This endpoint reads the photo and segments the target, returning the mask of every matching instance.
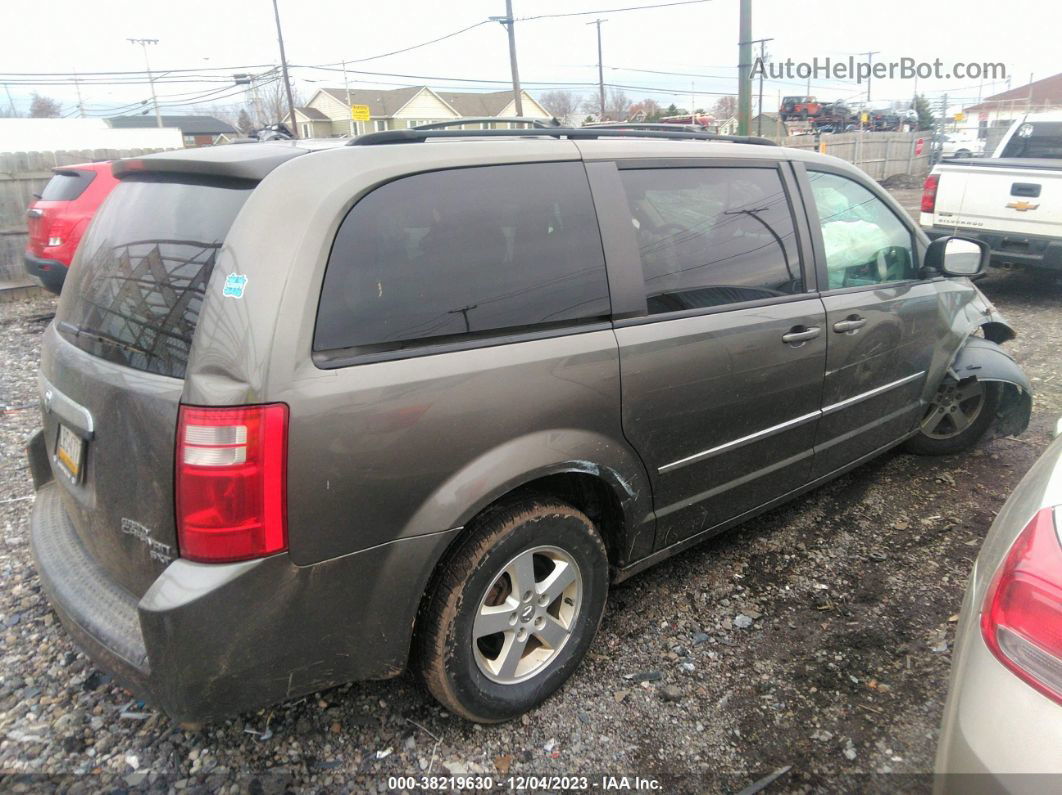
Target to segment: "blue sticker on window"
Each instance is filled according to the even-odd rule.
[[[248,279],[246,275],[238,274],[233,272],[226,277],[223,289],[223,296],[242,299]]]

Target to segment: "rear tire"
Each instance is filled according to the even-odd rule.
[[[442,567],[422,610],[415,639],[415,663],[424,686],[449,710],[477,723],[494,723],[509,720],[540,704],[562,685],[576,669],[593,640],[603,614],[608,588],[608,563],[605,545],[588,516],[561,502],[528,500],[489,511],[469,532]]]
[[[905,448],[910,452],[921,455],[949,455],[969,449],[977,443],[994,420],[1000,405],[1002,390],[999,383],[980,381],[973,377],[957,382],[947,377],[938,390],[921,421],[918,434],[907,441]]]

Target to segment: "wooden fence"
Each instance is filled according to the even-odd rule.
[[[123,150],[97,149],[73,151],[0,153],[0,281],[21,281],[24,274],[22,260],[27,238],[25,211],[37,192],[39,194],[52,175],[52,167],[137,156],[160,150],[137,149]]]
[[[926,175],[929,171],[929,161],[931,134],[923,132],[854,132],[822,135],[817,139],[811,135],[774,138],[780,145],[798,149],[817,151],[843,159],[859,167],[875,180],[883,180],[895,175],[906,174],[918,177]],[[921,152],[915,155],[918,139],[923,141]]]

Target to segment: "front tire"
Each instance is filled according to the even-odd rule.
[[[1001,401],[1001,387],[998,383],[981,381],[973,377],[957,382],[948,377],[940,386],[921,421],[919,432],[906,443],[906,449],[910,452],[922,455],[946,455],[961,452],[974,446],[984,434],[995,418]]]
[[[510,720],[544,701],[568,679],[585,655],[601,621],[608,589],[608,564],[605,546],[591,520],[583,513],[561,502],[530,500],[491,510],[474,526],[445,563],[428,596],[418,623],[415,651],[420,677],[433,696],[451,711],[477,723],[494,723]]]

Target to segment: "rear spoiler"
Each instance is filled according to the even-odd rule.
[[[143,173],[221,177],[260,181],[279,165],[307,152],[304,148],[266,143],[237,146],[222,146],[199,149],[173,151],[114,161],[111,166],[113,175],[119,179]]]

